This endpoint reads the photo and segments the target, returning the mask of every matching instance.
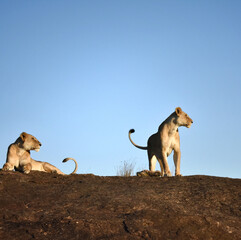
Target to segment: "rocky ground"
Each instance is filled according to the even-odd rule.
[[[179,239],[188,240],[192,239],[215,240],[229,240],[241,239],[241,179],[222,178],[206,176],[164,177],[102,177],[91,175],[76,175],[64,176],[39,172],[32,172],[28,175],[17,172],[0,172],[0,239],[52,239],[114,239],[162,239],[167,240]]]

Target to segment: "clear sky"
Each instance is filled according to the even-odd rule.
[[[149,136],[157,131],[159,125],[179,106],[193,119],[194,123],[190,129],[184,127],[180,128],[181,147],[181,172],[184,176],[201,174],[237,178],[241,177],[241,165],[240,161],[241,137],[241,0],[205,0],[200,1],[192,0],[123,0],[119,1],[107,0],[45,0],[39,1],[21,0],[0,0],[0,101],[1,119],[0,162],[1,166],[5,163],[7,148],[24,131],[33,135],[43,143],[39,152],[32,152],[32,157],[37,160],[48,161],[68,174],[75,168],[73,163],[61,163],[65,157],[74,157],[79,163],[78,174],[91,173],[104,176],[115,175],[124,161],[134,163],[136,171],[148,169],[147,153],[134,147],[128,140],[128,130],[134,128],[133,140],[140,145],[145,146]],[[170,168],[174,173],[172,156],[168,160]]]

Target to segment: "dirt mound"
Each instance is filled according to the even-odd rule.
[[[16,172],[0,172],[0,239],[64,239],[158,239],[186,239],[220,240],[235,239],[240,239],[241,233],[241,179],[234,179],[205,176],[170,177],[102,177],[91,175],[76,175],[64,176],[39,172],[32,172],[28,175]]]

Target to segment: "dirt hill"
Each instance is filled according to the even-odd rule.
[[[166,240],[179,239],[188,240],[193,239],[214,240],[241,239],[241,179],[222,178],[206,176],[164,177],[102,177],[91,175],[76,175],[64,176],[39,172],[32,172],[28,175],[17,172],[0,172],[0,239],[52,239],[122,239],[162,239]]]

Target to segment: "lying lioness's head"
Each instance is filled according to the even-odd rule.
[[[177,122],[179,125],[180,126],[187,126],[185,127],[190,128],[193,122],[193,121],[185,112],[184,113],[180,107],[177,107],[175,110],[177,117]]]
[[[24,149],[28,151],[30,150],[34,150],[38,152],[40,150],[41,144],[35,137],[25,132],[24,132],[22,133],[21,133],[20,137],[23,142],[22,146],[23,146]]]

